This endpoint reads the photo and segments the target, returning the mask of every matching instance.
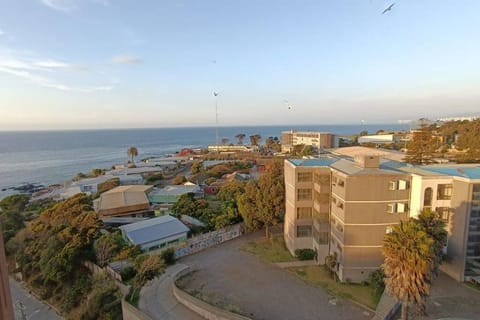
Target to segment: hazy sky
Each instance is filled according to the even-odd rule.
[[[212,92],[219,92],[219,120],[222,125],[293,124],[329,124],[359,123],[362,119],[369,123],[393,123],[400,120],[480,112],[480,0],[397,0],[390,13],[380,14],[393,1],[375,0],[150,0],[0,0],[0,130],[39,129],[183,126],[211,125],[215,123],[215,99]]]

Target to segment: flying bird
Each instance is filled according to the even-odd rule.
[[[288,110],[291,110],[293,107],[288,100],[284,100],[284,102]]]
[[[394,3],[391,4],[381,13],[384,14],[387,12],[392,10],[392,7],[396,4]]]
[[[213,93],[215,97],[219,95],[219,93],[215,92],[213,92]]]

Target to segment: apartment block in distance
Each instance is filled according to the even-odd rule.
[[[290,131],[283,131],[281,134],[281,138],[282,152],[291,152],[296,145],[311,145],[319,151],[333,147],[333,139],[334,135],[330,133],[322,132],[301,132],[292,130]]]
[[[379,268],[383,262],[381,248],[385,234],[391,232],[393,226],[410,217],[414,217],[424,210],[435,210],[447,222],[448,238],[442,270],[458,281],[468,280],[474,278],[480,280],[480,165],[448,165],[414,166],[397,161],[381,159],[377,156],[367,155],[353,158],[327,157],[322,159],[292,160],[285,160],[286,210],[284,228],[284,236],[287,247],[293,256],[296,249],[310,248],[316,251],[318,264],[324,264],[326,255],[335,255],[337,263],[336,271],[340,280],[358,282],[366,279],[371,271]]]

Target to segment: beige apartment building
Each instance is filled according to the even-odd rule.
[[[448,224],[448,244],[445,249],[446,259],[442,267],[445,272],[459,281],[480,275],[480,166],[445,165],[424,167],[407,165],[401,162],[381,159],[377,156],[365,155],[352,158],[327,157],[322,159],[292,160],[285,160],[286,209],[284,228],[284,236],[287,247],[292,254],[298,249],[311,248],[317,252],[317,262],[324,265],[326,255],[336,255],[337,266],[336,271],[340,280],[358,282],[366,279],[371,271],[379,268],[383,262],[381,251],[384,235],[391,231],[392,227],[411,216],[415,216],[423,210],[434,210],[441,213],[442,217]]]
[[[281,134],[281,138],[282,152],[291,152],[296,145],[309,145],[313,146],[316,150],[321,151],[324,149],[333,147],[333,141],[334,135],[330,133],[322,132],[303,132],[293,130],[289,131],[283,131]]]

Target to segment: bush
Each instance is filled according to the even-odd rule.
[[[299,249],[295,250],[295,255],[297,259],[302,260],[312,260],[315,258],[316,254],[316,252],[312,249]]]
[[[385,285],[384,281],[385,275],[383,269],[377,269],[369,274],[368,281],[369,285],[374,289],[375,293],[380,293],[384,291]]]
[[[136,275],[136,271],[133,266],[129,266],[120,271],[120,274],[122,278],[122,281],[125,282],[131,279]]]
[[[175,252],[173,248],[169,248],[163,251],[162,251],[160,255],[166,265],[171,265],[175,263]]]

